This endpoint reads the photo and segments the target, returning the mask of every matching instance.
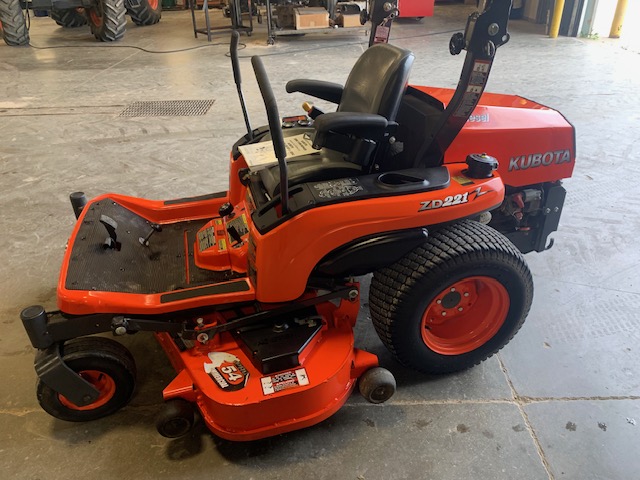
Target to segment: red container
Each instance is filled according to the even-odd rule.
[[[420,18],[428,16],[433,16],[434,8],[434,0],[398,0],[400,14],[399,17],[404,18]]]

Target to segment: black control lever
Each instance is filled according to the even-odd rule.
[[[103,243],[103,249],[114,249],[119,251],[121,248],[121,243],[117,241],[117,234],[116,230],[118,226],[117,222],[110,217],[105,215],[101,215],[100,219],[100,223],[105,227],[109,236],[108,236]]]
[[[278,161],[280,172],[281,210],[283,216],[289,213],[288,203],[289,197],[288,174],[286,160],[286,147],[282,130],[280,117],[276,101],[262,61],[258,56],[253,56],[251,60],[260,91],[262,95],[266,110],[275,155]]]
[[[247,131],[247,137],[249,141],[253,140],[253,131],[251,127],[241,86],[241,77],[238,52],[238,48],[240,35],[235,29],[232,33],[230,45],[230,54],[232,65],[234,80],[237,90]]]
[[[159,224],[155,224],[151,223],[150,225],[151,229],[148,234],[144,237],[139,237],[139,241],[141,245],[146,246],[148,247],[150,243],[149,241],[152,235],[156,232],[161,232],[162,228]]]

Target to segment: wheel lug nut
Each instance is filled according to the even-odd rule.
[[[442,302],[439,298],[436,302],[438,305],[442,303]]]
[[[441,315],[444,316],[448,315],[447,314],[446,310],[445,312],[444,310]]]
[[[467,292],[465,292],[464,295],[465,297],[469,297],[469,293]]]
[[[462,312],[460,311],[463,311],[463,307],[459,307],[458,310],[458,311]]]
[[[450,290],[451,292],[455,292],[456,290],[453,286]]]

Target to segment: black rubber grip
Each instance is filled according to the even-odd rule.
[[[231,35],[230,48],[230,54],[232,65],[234,80],[238,87],[241,83],[241,76],[239,62],[238,52],[238,48],[240,37],[239,32],[234,30]]]
[[[286,158],[286,151],[283,133],[282,132],[280,118],[276,100],[274,95],[263,64],[261,60],[258,56],[253,56],[251,60],[256,77],[263,99],[267,113],[268,122],[276,156],[278,160]]]
[[[288,174],[286,160],[286,150],[277,103],[261,59],[257,56],[253,56],[251,60],[252,64],[263,100],[265,104],[274,151],[278,161],[280,174],[281,208],[283,216],[289,213],[288,204],[288,196],[289,192],[288,179]]]

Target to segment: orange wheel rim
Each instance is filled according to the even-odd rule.
[[[103,372],[92,370],[79,371],[79,375],[85,380],[90,383],[99,390],[99,396],[95,402],[85,406],[78,406],[70,401],[62,395],[58,395],[61,404],[70,409],[81,411],[93,410],[104,405],[112,399],[115,394],[116,388],[115,382],[112,377]]]
[[[101,13],[100,13],[95,9],[93,8],[89,10],[89,15],[93,24],[97,27],[99,27],[102,25],[103,21]]]
[[[494,278],[483,276],[474,276],[465,278],[447,287],[438,294],[427,307],[422,317],[421,326],[421,333],[424,343],[434,352],[444,355],[461,355],[472,351],[489,341],[504,324],[510,305],[509,295],[505,287]]]
[[[149,6],[154,10],[156,10],[158,7],[159,0],[148,0]]]

